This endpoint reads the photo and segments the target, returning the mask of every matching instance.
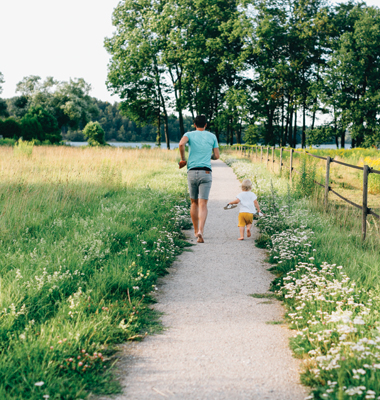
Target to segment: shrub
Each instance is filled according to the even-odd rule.
[[[105,133],[104,131],[98,122],[94,122],[90,121],[92,122],[87,123],[83,131],[84,137],[88,140],[88,144],[91,146],[99,146],[104,145],[106,144],[105,139]]]
[[[0,120],[0,135],[2,135],[4,139],[5,138],[13,138],[17,139],[22,136],[21,128],[21,124],[15,119],[11,117],[9,118],[8,118],[3,121]]]
[[[29,142],[28,141],[24,141],[20,138],[14,147],[14,154],[17,156],[31,156],[33,151],[34,143],[33,141]]]

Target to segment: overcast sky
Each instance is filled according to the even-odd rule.
[[[113,30],[111,15],[119,0],[65,0],[2,0],[0,7],[0,71],[4,76],[3,92],[0,97],[6,98],[14,96],[16,84],[24,77],[30,75],[37,75],[43,79],[52,75],[56,80],[66,81],[72,78],[83,78],[92,85],[91,95],[101,100],[113,102],[118,100],[115,96],[111,96],[105,85],[109,56],[103,45],[105,37],[111,37]],[[367,0],[367,4],[380,6],[380,0]]]

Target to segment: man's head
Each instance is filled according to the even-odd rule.
[[[205,128],[207,124],[207,120],[205,115],[198,115],[194,120],[194,125],[198,128]]]

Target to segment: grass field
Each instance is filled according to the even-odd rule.
[[[148,306],[152,301],[157,277],[163,274],[185,245],[180,229],[188,224],[188,201],[186,197],[186,174],[177,167],[177,151],[103,148],[34,147],[24,148],[0,147],[0,399],[84,399],[91,393],[111,393],[120,389],[109,372],[113,363],[114,345],[127,340],[138,340],[148,332],[157,328],[157,319]]]
[[[303,360],[302,382],[312,388],[308,399],[329,399],[334,400],[357,399],[380,399],[380,252],[380,237],[374,221],[370,221],[371,229],[365,242],[361,242],[360,215],[356,209],[331,205],[327,212],[323,211],[321,192],[306,179],[294,178],[292,187],[286,178],[267,170],[265,164],[255,163],[235,152],[222,152],[222,158],[232,167],[239,178],[250,178],[253,182],[253,191],[258,195],[261,209],[267,215],[256,222],[261,234],[256,244],[267,249],[269,262],[273,264],[270,270],[274,273],[272,288],[276,297],[284,301],[287,308],[287,321],[296,334],[290,343],[295,355]]]
[[[331,188],[346,198],[360,205],[363,197],[362,189],[363,185],[363,172],[361,171],[343,166],[336,163],[330,163],[330,184]],[[376,170],[380,171],[380,152],[376,149],[365,149],[357,148],[355,149],[339,150],[327,149],[320,150],[314,149],[306,149],[306,151],[312,154],[324,157],[329,156],[335,160],[362,167],[365,164]],[[317,159],[313,157],[306,155],[304,150],[296,150],[293,154],[293,168],[299,171],[302,163],[306,162],[308,166],[313,167],[315,174],[315,179],[324,185],[325,181],[326,161]],[[380,192],[380,175],[374,174],[370,174],[368,178],[368,207],[373,209],[376,213],[380,213],[380,204],[379,200]],[[273,172],[279,173],[280,150],[275,148],[275,162],[273,166],[272,161],[272,151],[270,147],[269,154],[268,169]],[[290,154],[289,149],[283,149],[283,176],[289,176]],[[249,158],[253,163],[261,162],[260,147],[258,150],[258,156],[256,159],[256,149],[253,145]],[[331,193],[328,198],[333,204],[344,205],[348,204],[332,193]],[[225,152],[231,151],[231,154],[243,154],[236,150],[237,146],[231,148],[233,149],[225,148]],[[263,148],[263,164],[266,165],[266,148]],[[298,175],[295,171],[294,175]]]

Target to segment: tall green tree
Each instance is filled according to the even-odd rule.
[[[157,140],[160,144],[161,130],[161,118],[164,123],[167,148],[170,149],[170,139],[168,129],[168,114],[167,109],[170,91],[165,78],[165,71],[159,60],[162,49],[162,41],[156,32],[157,28],[157,21],[163,11],[164,1],[153,2],[146,0],[124,0],[119,3],[113,14],[113,21],[116,31],[113,37],[105,40],[105,46],[112,57],[110,63],[107,83],[110,90],[119,95],[122,100],[120,107],[121,112],[140,125],[155,123],[157,127]]]
[[[58,82],[53,77],[49,77],[42,81],[40,77],[32,75],[24,78],[17,84],[16,91],[22,95],[14,101],[14,107],[19,113],[21,109],[27,110],[31,107],[35,108],[41,107],[56,118],[59,128],[64,134],[69,127],[75,129],[79,127],[84,128],[85,124],[97,115],[99,111],[93,99],[90,95],[91,85],[81,78],[77,79],[72,79],[68,82]]]
[[[380,125],[379,121],[380,111],[380,46],[380,10],[375,7],[365,7],[359,5],[352,8],[349,13],[348,25],[345,32],[340,36],[337,47],[331,57],[330,68],[327,72],[325,80],[326,88],[331,94],[330,100],[326,103],[333,109],[334,122],[341,131],[349,130],[353,140],[352,146],[370,146],[380,143]]]

